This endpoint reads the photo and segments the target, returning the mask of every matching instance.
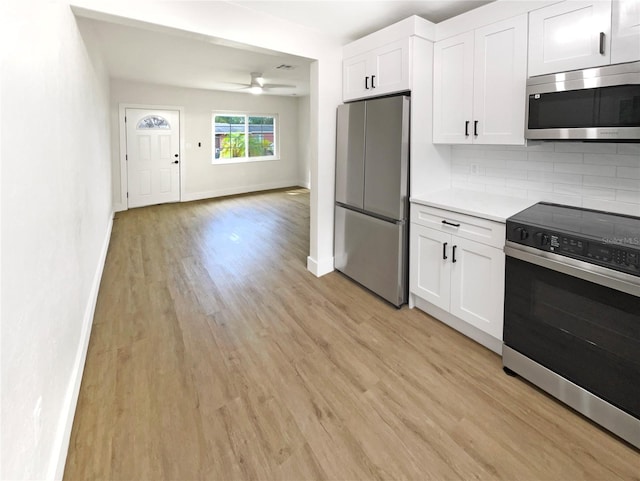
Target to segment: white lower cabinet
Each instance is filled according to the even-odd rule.
[[[502,341],[503,327],[504,274],[505,260],[503,250],[495,245],[496,239],[485,236],[476,240],[471,240],[473,229],[468,229],[468,225],[478,226],[486,224],[488,231],[504,232],[504,226],[497,222],[461,215],[442,210],[442,223],[435,228],[432,224],[432,218],[438,213],[437,209],[422,207],[422,212],[418,209],[413,209],[410,230],[410,293],[460,320],[489,335],[497,341]],[[426,221],[417,224],[416,220],[425,219],[429,216],[430,228],[424,225]]]
[[[456,263],[451,265],[451,296],[450,313],[498,339],[502,340],[503,328],[504,270],[505,261],[503,251],[483,244],[452,236],[452,242],[456,247]]]
[[[410,281],[411,291],[427,301],[445,310],[449,310],[451,291],[450,283],[451,277],[451,265],[450,260],[445,258],[443,252],[447,249],[447,245],[451,245],[452,235],[415,224],[410,224],[410,258],[411,262],[410,275]]]

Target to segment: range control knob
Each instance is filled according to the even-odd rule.
[[[550,243],[550,237],[547,233],[539,232],[535,234],[537,244],[541,246],[549,245]]]
[[[514,229],[515,237],[518,240],[522,240],[520,241],[526,240],[529,236],[529,234],[527,230],[523,227],[518,227]]]

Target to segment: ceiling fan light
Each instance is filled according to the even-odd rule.
[[[254,85],[249,88],[250,93],[257,95],[261,94],[263,90],[261,86],[257,85]]]

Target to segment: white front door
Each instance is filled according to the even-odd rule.
[[[168,110],[135,109],[127,108],[125,112],[126,118],[126,141],[128,192],[128,208],[164,203],[180,201],[180,173],[179,164],[180,160],[179,145],[179,111]]]

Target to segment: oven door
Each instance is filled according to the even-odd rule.
[[[508,348],[531,360],[635,418],[640,419],[640,278],[550,253],[508,242],[505,248],[506,266],[504,328],[504,344]],[[640,442],[640,428],[638,430],[636,442]]]

